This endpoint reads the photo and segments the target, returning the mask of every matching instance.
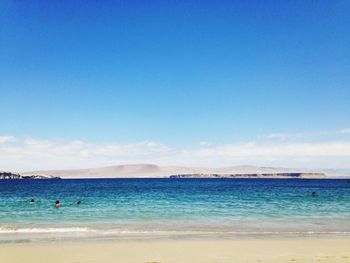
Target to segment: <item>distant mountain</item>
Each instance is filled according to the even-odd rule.
[[[327,175],[331,177],[346,178],[350,178],[350,169],[321,169],[318,171],[326,173]]]
[[[258,174],[256,175],[268,174],[277,178],[278,174],[294,173],[307,174],[317,173],[321,177],[325,177],[320,173],[327,173],[327,171],[307,169],[298,169],[273,167],[243,166],[236,166],[220,168],[189,167],[175,166],[160,166],[153,164],[129,164],[125,165],[120,165],[98,168],[82,169],[60,170],[33,171],[24,173],[21,175],[35,175],[52,176],[64,178],[152,178],[159,178],[180,175],[193,175],[206,174],[208,175],[217,174],[223,177],[230,175],[247,175]],[[332,175],[336,175],[333,170]]]
[[[277,178],[284,179],[288,178],[303,179],[307,178],[311,179],[315,179],[326,178],[326,175],[323,173],[310,173],[288,172],[284,172],[282,173],[261,173],[239,174],[235,174],[237,173],[229,174],[187,174],[171,175],[170,178],[256,178],[254,179],[259,178],[271,179]]]

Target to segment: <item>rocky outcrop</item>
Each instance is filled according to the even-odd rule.
[[[52,176],[36,175],[22,175],[22,177],[21,175],[22,179],[61,179],[61,178],[56,176]]]
[[[258,174],[260,173],[242,174],[185,174],[171,175],[170,178],[273,178],[297,178],[301,179],[310,178],[326,178],[326,175],[323,173],[307,173],[292,172],[288,173],[264,173]]]
[[[0,179],[20,180],[21,179],[62,179],[59,177],[50,176],[38,175],[24,175],[16,174],[9,172],[0,172]]]
[[[21,175],[19,174],[15,174],[8,172],[0,172],[0,179],[21,179]]]

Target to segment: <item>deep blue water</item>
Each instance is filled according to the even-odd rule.
[[[282,233],[318,234],[323,233],[350,233],[350,184],[347,180],[335,179],[327,180],[301,179],[79,179],[75,180],[0,180],[0,236],[23,235],[48,233],[52,235],[59,233],[79,235],[112,235],[162,233],[219,234],[235,235],[239,234]],[[63,206],[58,209],[54,208],[54,200],[60,200]],[[32,198],[36,200],[35,205],[29,202]],[[318,196],[312,197],[311,192],[316,192]],[[81,205],[75,204],[81,199]]]

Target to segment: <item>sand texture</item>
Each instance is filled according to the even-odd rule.
[[[185,262],[192,263],[201,262],[205,263],[246,262],[267,262],[271,263],[296,262],[325,262],[329,263],[336,262],[350,262],[350,238],[331,238],[329,239],[300,239],[280,240],[276,239],[268,240],[226,240],[208,241],[202,240],[133,242],[135,241],[119,242],[93,243],[60,243],[38,244],[2,244],[0,247],[0,262],[13,263],[59,263],[74,263],[83,262],[90,263],[129,262],[158,263]]]

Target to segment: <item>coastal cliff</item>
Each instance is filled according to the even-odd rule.
[[[288,173],[264,173],[258,174],[260,173],[242,174],[183,174],[171,175],[170,178],[287,178],[296,178],[301,179],[312,178],[316,179],[317,178],[326,178],[326,175],[323,173],[295,173],[292,172]]]
[[[9,172],[0,172],[0,181],[1,179],[8,180],[13,180],[30,179],[62,179],[59,177],[53,176],[35,175],[24,175],[16,174]]]

